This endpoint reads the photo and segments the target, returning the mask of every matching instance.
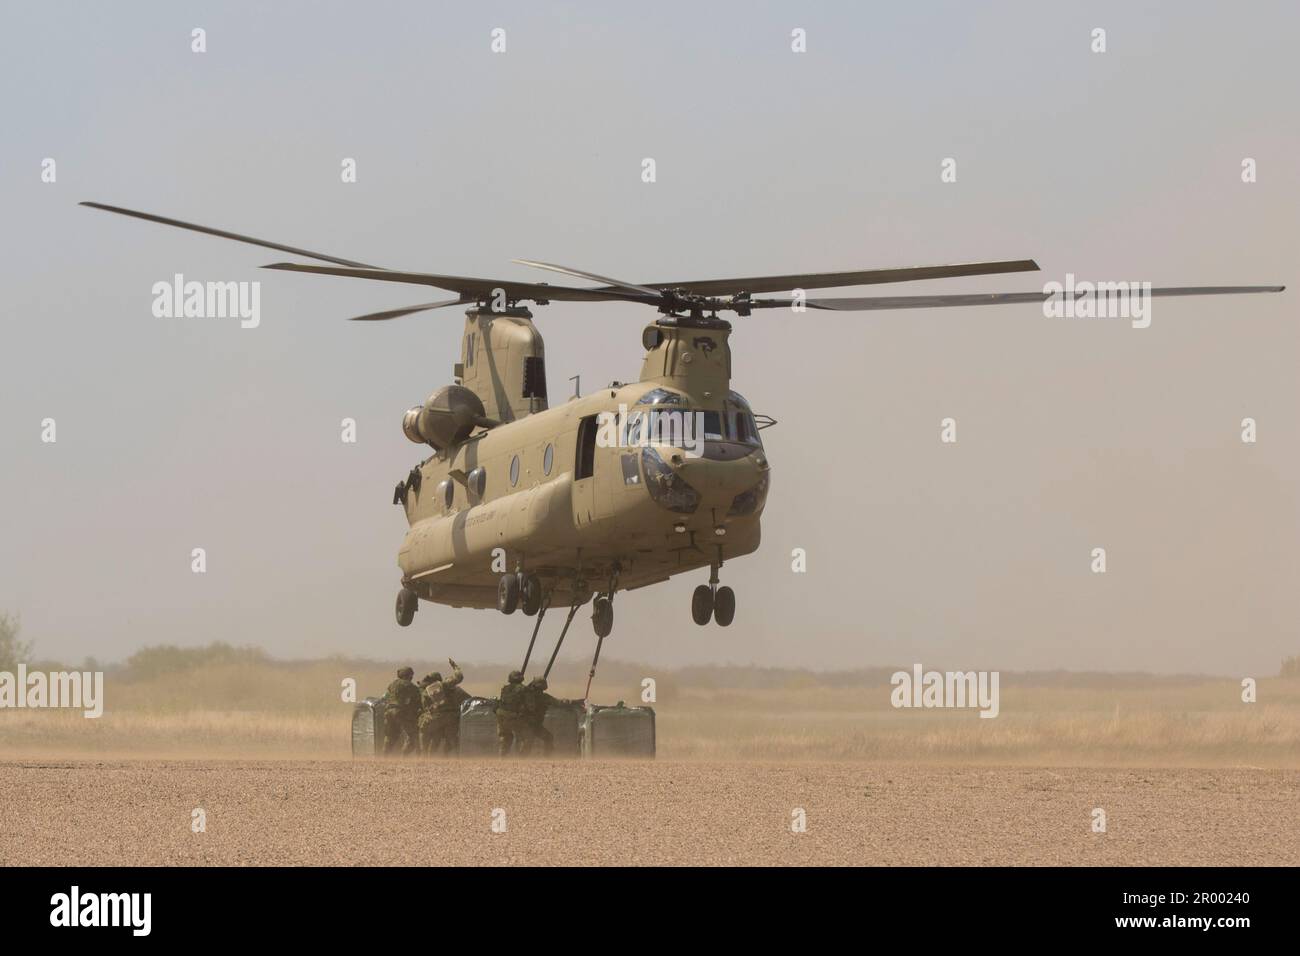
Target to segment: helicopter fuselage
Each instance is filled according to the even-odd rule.
[[[537,575],[552,605],[580,604],[593,594],[638,588],[753,552],[760,543],[760,521],[771,469],[748,404],[729,388],[730,359],[725,322],[707,328],[652,325],[646,330],[647,353],[641,382],[610,387],[481,431],[423,461],[408,480],[403,503],[410,526],[398,557],[404,585],[424,600],[459,607],[496,608],[500,576],[520,572]]]

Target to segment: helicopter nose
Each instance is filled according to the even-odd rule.
[[[764,482],[771,466],[761,448],[734,442],[709,442],[700,456],[691,457],[680,451],[673,453],[670,461],[675,471],[705,498],[702,505],[716,509],[720,515],[726,514],[737,496],[750,491]]]

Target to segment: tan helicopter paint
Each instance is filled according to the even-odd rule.
[[[541,337],[526,314],[468,320],[462,348],[466,360],[461,382],[482,398],[489,418],[512,412],[514,420],[477,433],[421,463],[419,487],[408,490],[405,508],[411,526],[398,558],[404,583],[424,599],[456,606],[495,607],[501,564],[492,559],[504,552],[506,570],[536,572],[558,607],[608,589],[614,564],[620,566],[616,590],[639,587],[755,551],[759,543],[761,506],[748,516],[726,516],[734,496],[753,488],[769,470],[762,447],[728,442],[711,457],[691,458],[678,448],[658,446],[661,455],[702,497],[694,514],[675,513],[653,501],[638,470],[636,484],[625,483],[621,455],[639,455],[641,449],[595,446],[591,477],[576,478],[579,433],[583,419],[629,407],[654,388],[667,387],[685,394],[684,410],[724,412],[738,407],[728,404],[730,357],[727,328],[649,326],[646,336],[660,340],[647,350],[640,383],[612,386],[558,406],[520,414],[538,401],[522,396],[523,356],[541,354]],[[487,472],[482,499],[473,495],[467,479],[477,467]],[[452,507],[444,507],[442,482],[454,483]],[[518,481],[510,485],[511,461],[520,458]],[[549,475],[543,466],[548,445],[554,454]]]
[[[529,318],[471,313],[467,315],[462,341],[462,361],[458,367],[461,383],[477,393],[483,402],[487,417],[504,422],[509,422],[546,409],[547,401],[544,394],[532,397],[524,395],[522,386],[527,358],[534,357],[544,364],[544,344],[540,334]],[[512,383],[518,387],[511,388],[506,383]]]

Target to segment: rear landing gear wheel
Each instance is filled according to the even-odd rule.
[[[723,586],[718,588],[713,597],[713,616],[717,624],[724,627],[728,626],[733,622],[735,611],[735,597],[733,589],[727,586]]]
[[[518,575],[513,574],[504,574],[499,580],[497,601],[498,609],[505,614],[511,614],[515,611],[518,604],[520,592]]]
[[[612,632],[614,617],[612,604],[609,598],[604,596],[598,596],[593,602],[593,610],[592,619],[594,632],[598,638],[605,638]]]
[[[412,622],[418,606],[418,596],[408,588],[402,588],[399,592],[396,599],[395,612],[397,623],[403,627],[409,626]]]
[[[530,616],[536,615],[540,609],[542,602],[542,589],[540,580],[534,574],[521,574],[519,578],[519,603],[525,615]]]
[[[714,594],[709,585],[699,585],[693,592],[691,603],[691,612],[694,622],[699,626],[707,625],[714,612]]]

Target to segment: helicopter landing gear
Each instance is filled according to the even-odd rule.
[[[718,566],[714,565],[711,569],[710,583],[697,586],[692,595],[691,606],[692,618],[696,624],[702,626],[707,624],[711,618],[720,626],[729,626],[734,619],[736,603],[734,590],[727,586],[718,587]]]
[[[408,627],[412,622],[418,606],[418,598],[414,591],[404,587],[399,592],[396,599],[395,612],[396,619],[399,626]]]
[[[614,617],[612,602],[616,592],[621,569],[620,565],[616,563],[611,571],[607,592],[596,597],[593,602],[593,610],[592,619],[593,629],[597,637],[602,640],[612,632]]]
[[[713,612],[714,619],[719,626],[725,627],[730,625],[734,618],[736,602],[733,589],[727,586],[722,586],[714,593]]]
[[[526,616],[532,616],[537,615],[542,606],[543,598],[543,591],[541,583],[536,575],[520,572],[519,577],[519,605]]]
[[[614,617],[612,602],[609,597],[603,595],[595,598],[593,602],[592,624],[596,636],[602,640],[612,632]]]
[[[607,594],[599,596],[593,601],[593,613],[592,622],[597,642],[588,676],[588,680],[583,699],[584,703],[589,698],[591,685],[594,678],[604,640],[609,636],[613,629],[614,615],[612,602],[617,590],[621,566],[615,563],[610,577]]]
[[[512,614],[518,606],[520,594],[519,579],[517,575],[512,573],[502,574],[498,584],[497,607],[504,614]]]
[[[714,605],[714,594],[709,585],[702,584],[696,587],[692,595],[691,606],[692,618],[696,624],[702,626],[707,624],[713,615]]]
[[[503,614],[511,614],[517,609],[522,609],[525,615],[534,616],[540,611],[543,599],[543,590],[541,582],[536,575],[520,572],[503,574],[498,583],[497,607]]]

